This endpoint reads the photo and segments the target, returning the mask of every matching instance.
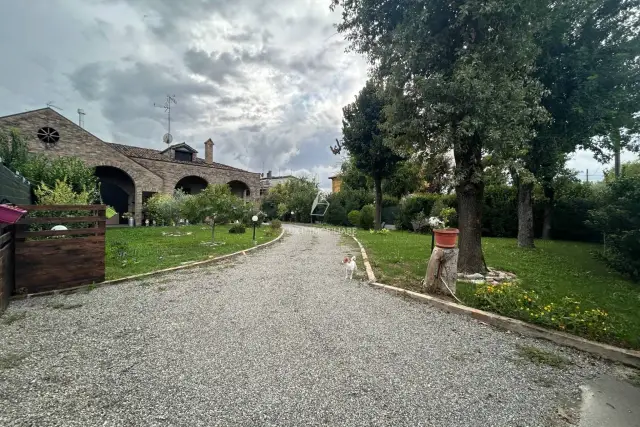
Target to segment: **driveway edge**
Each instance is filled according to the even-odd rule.
[[[369,285],[375,288],[384,290],[397,296],[402,295],[451,313],[468,316],[485,323],[499,328],[519,333],[526,336],[548,340],[557,344],[577,349],[603,358],[612,361],[622,363],[631,367],[640,368],[640,351],[630,350],[592,341],[566,333],[551,330],[515,319],[480,310],[444,300],[433,296],[391,286],[376,282],[375,277],[364,248],[357,238],[352,236],[359,246],[363,255],[363,259],[369,280]]]
[[[13,300],[27,299],[27,298],[57,294],[72,293],[76,291],[85,289],[91,286],[99,287],[117,284],[123,282],[145,278],[160,274],[211,264],[221,261],[234,258],[241,255],[246,255],[246,253],[267,247],[279,241],[285,234],[284,228],[280,235],[274,239],[268,242],[236,252],[201,261],[195,261],[191,263],[183,265],[125,277],[116,279],[109,280],[94,284],[83,285],[60,290],[56,290],[20,295],[14,295],[10,297],[10,301]]]

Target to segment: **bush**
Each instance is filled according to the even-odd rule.
[[[412,230],[412,222],[417,214],[421,212],[428,216],[432,210],[433,206],[437,200],[441,199],[444,196],[437,194],[422,194],[418,195],[413,195],[403,198],[400,202],[396,218],[396,226],[401,229]]]
[[[602,341],[610,341],[615,339],[614,326],[605,311],[599,309],[581,310],[579,301],[566,297],[555,303],[546,304],[541,302],[538,294],[534,291],[525,290],[514,283],[504,283],[499,285],[492,285],[488,284],[478,285],[472,297],[471,305],[477,308],[516,318],[582,336],[590,339]]]
[[[608,190],[604,193],[602,208],[590,211],[590,224],[600,232],[605,234],[606,249],[600,254],[611,267],[627,275],[636,281],[640,281],[640,176],[623,176],[606,185]]]
[[[49,158],[42,154],[31,154],[26,162],[21,168],[20,172],[34,185],[43,183],[50,187],[54,187],[58,180],[65,181],[69,184],[74,192],[79,193],[86,191],[89,195],[91,203],[100,200],[98,181],[96,177],[94,168],[86,166],[80,159],[72,157],[63,157]]]
[[[517,187],[506,186],[489,186],[485,188],[484,201],[482,216],[482,225],[483,235],[494,237],[513,237],[517,236],[518,228],[517,203]],[[538,220],[539,216],[534,214],[534,218]]]
[[[246,231],[244,224],[240,223],[233,223],[229,229],[229,233],[234,234],[244,234]]]
[[[344,226],[348,225],[348,221],[346,212],[344,206],[339,203],[332,203],[330,200],[330,204],[325,214],[323,220],[326,223],[333,225],[340,226],[344,225]]]
[[[361,215],[359,210],[354,210],[348,213],[348,220],[351,225],[356,226],[356,227],[360,225],[360,219]]]
[[[280,220],[275,219],[270,222],[270,227],[275,230],[279,230],[282,228],[282,224]]]
[[[375,209],[373,205],[365,205],[360,212],[360,227],[364,229],[372,229],[374,226],[375,218]]]
[[[177,224],[182,215],[184,198],[180,195],[176,197],[172,195],[157,193],[150,197],[145,206],[147,212],[150,220],[155,220],[160,225],[172,225]]]

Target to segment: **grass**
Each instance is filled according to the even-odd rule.
[[[211,228],[194,224],[194,226],[167,227],[108,228],[106,236],[106,280],[114,279],[182,265],[186,263],[204,260],[209,258],[234,252],[252,247],[252,228],[247,228],[246,234],[232,234],[228,233],[229,226],[215,226],[215,241],[221,244],[211,245]],[[278,236],[268,236],[266,227],[256,228],[256,239],[258,244],[264,243]],[[171,236],[167,234],[180,234],[177,236]]]
[[[526,359],[533,363],[541,365],[546,365],[557,368],[561,368],[571,364],[570,360],[566,358],[545,350],[542,350],[536,347],[522,345],[524,346],[518,346],[518,354],[521,358]]]
[[[599,249],[599,245],[577,242],[536,240],[536,249],[519,249],[514,238],[483,238],[483,249],[487,264],[492,267],[517,274],[522,288],[536,291],[544,304],[560,301],[565,295],[577,299],[583,309],[601,309],[607,311],[615,328],[615,339],[610,343],[640,349],[640,285],[634,284],[609,268],[592,254]],[[431,236],[401,231],[395,231],[388,234],[373,234],[359,229],[357,236],[366,249],[376,276],[379,282],[421,292],[421,282],[424,277],[431,248]],[[475,289],[474,284],[458,283],[458,295],[464,302]]]
[[[25,318],[27,314],[25,313],[27,312],[16,312],[18,313],[13,313],[5,315],[2,320],[3,325],[10,325],[16,322]]]

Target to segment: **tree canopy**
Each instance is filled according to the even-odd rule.
[[[402,158],[385,144],[385,136],[382,129],[382,124],[385,119],[383,111],[386,103],[380,87],[373,80],[369,80],[357,96],[355,101],[343,108],[343,123],[342,128],[343,144],[350,154],[357,169],[369,175],[373,180],[376,200],[375,219],[375,227],[379,230],[381,223],[382,187],[382,180],[393,174]]]

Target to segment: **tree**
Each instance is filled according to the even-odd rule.
[[[333,7],[342,6],[342,20],[337,31],[346,34],[353,50],[366,54],[376,76],[383,80],[392,101],[386,110],[388,139],[398,149],[408,153],[441,154],[453,149],[456,166],[455,177],[460,232],[458,268],[465,272],[482,272],[484,268],[481,240],[481,217],[484,186],[481,161],[483,152],[507,159],[514,158],[525,142],[533,136],[532,125],[546,119],[546,114],[539,104],[543,89],[537,80],[531,77],[537,52],[534,40],[541,16],[540,3],[523,0],[429,0],[401,0],[382,3],[376,0],[333,0]]]
[[[631,175],[624,175],[606,184],[607,189],[604,193],[604,199],[601,207],[590,212],[590,224],[605,234],[605,248],[602,255],[609,265],[623,273],[627,274],[636,281],[640,281],[640,175]]]
[[[436,154],[428,157],[423,163],[422,168],[422,172],[427,184],[426,191],[432,193],[449,193],[453,188],[453,168],[451,160],[449,156],[445,154]]]
[[[5,164],[10,170],[22,172],[24,165],[28,162],[29,155],[26,142],[23,139],[17,129],[10,129],[8,132],[4,130],[0,129],[0,154],[1,162]],[[57,183],[48,183],[54,185]]]
[[[426,184],[424,181],[424,177],[421,172],[421,165],[417,162],[406,160],[398,163],[398,164],[393,173],[382,182],[382,192],[398,199],[406,195],[417,191]]]
[[[341,192],[345,188],[349,188],[353,190],[362,190],[371,191],[373,187],[373,183],[370,177],[365,173],[357,168],[354,157],[350,157],[342,163],[340,175],[342,179]]]
[[[271,187],[263,202],[263,207],[269,206],[276,211],[278,216],[281,217],[292,211],[296,219],[302,222],[310,222],[311,218],[311,209],[315,198],[318,192],[318,183],[305,177],[297,177]]]
[[[637,11],[640,0],[563,0],[555,2],[547,22],[539,34],[539,53],[536,60],[535,77],[544,84],[547,93],[541,103],[553,119],[536,127],[536,137],[530,140],[522,160],[523,166],[516,175],[519,189],[519,221],[518,244],[524,247],[533,247],[533,227],[532,192],[536,180],[542,184],[547,201],[545,208],[545,231],[550,229],[549,221],[554,198],[554,177],[563,170],[568,154],[579,148],[591,148],[600,158],[605,159],[607,151],[619,152],[621,147],[630,146],[629,132],[620,132],[621,128],[633,130],[639,125],[633,114],[638,111],[640,91],[640,40]]]
[[[385,145],[382,129],[384,101],[380,88],[370,79],[357,96],[355,101],[343,108],[343,124],[342,128],[343,140],[343,145],[348,151],[358,169],[364,172],[373,179],[375,195],[375,228],[379,230],[381,226],[382,204],[382,180],[392,175],[402,158]]]

